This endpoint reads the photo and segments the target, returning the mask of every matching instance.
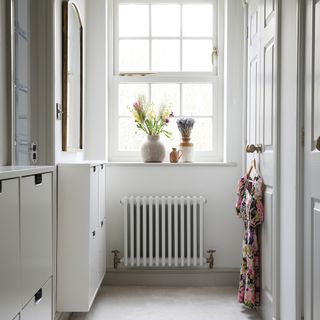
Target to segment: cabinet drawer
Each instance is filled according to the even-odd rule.
[[[47,174],[29,176],[21,178],[21,250],[22,300],[23,304],[30,299],[30,298],[52,274],[52,173],[45,173]]]
[[[21,312],[21,320],[52,320],[52,279],[50,278],[42,288],[40,288],[30,301],[26,305]]]
[[[19,231],[19,179],[1,180],[0,183],[0,258],[0,319],[11,319],[18,314],[21,308],[20,291],[20,254]]]

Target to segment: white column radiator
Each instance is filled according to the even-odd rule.
[[[124,255],[123,259],[125,267],[169,267],[202,266],[205,261],[203,254],[203,221],[205,198],[201,196],[195,197],[169,197],[126,196],[121,201],[124,211]]]

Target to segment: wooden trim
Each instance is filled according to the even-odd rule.
[[[63,37],[62,44],[62,112],[62,151],[79,151],[83,150],[83,85],[83,26],[79,10],[75,3],[68,1],[62,2],[62,33]],[[76,11],[79,20],[80,26],[80,88],[80,129],[79,144],[79,148],[72,148],[72,150],[68,147],[67,138],[68,126],[67,122],[68,106],[68,54],[69,56],[68,47],[68,10],[70,3]]]
[[[62,113],[62,151],[67,151],[67,114],[68,110],[67,99],[67,86],[68,76],[67,72],[68,64],[67,62],[68,56],[68,2],[63,2],[62,5]]]

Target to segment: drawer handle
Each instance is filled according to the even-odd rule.
[[[42,174],[36,174],[35,177],[35,184],[38,185],[42,183]]]
[[[101,227],[103,227],[104,223],[102,220],[100,224],[101,224]]]
[[[93,167],[93,172],[96,172],[96,166]]]
[[[38,304],[39,304],[42,299],[42,288],[38,290],[34,297],[35,299],[35,303]]]
[[[2,193],[2,180],[0,180],[0,193]]]
[[[104,165],[102,163],[101,165],[101,169],[103,170],[104,169]]]
[[[95,237],[96,235],[96,231],[92,231],[92,236]]]

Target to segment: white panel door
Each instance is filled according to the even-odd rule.
[[[52,274],[52,184],[52,173],[41,174],[41,180],[37,178],[38,174],[21,178],[21,257],[22,293],[23,303],[26,303],[49,278]]]
[[[11,319],[18,313],[21,308],[20,289],[20,248],[19,213],[19,179],[12,179],[10,180],[0,180],[0,264],[0,319]]]
[[[266,187],[264,196],[265,212],[264,222],[260,228],[261,270],[261,305],[259,312],[263,319],[270,320],[277,317],[278,312],[277,297],[278,288],[277,284],[278,260],[278,232],[279,224],[277,212],[277,178],[277,118],[276,89],[277,82],[276,47],[276,29],[277,7],[276,0],[253,0],[248,2],[248,49],[247,102],[247,144],[262,145],[262,152],[255,152],[247,155],[247,163],[249,167],[253,158],[257,161],[258,170],[263,178]]]
[[[305,264],[304,268],[305,272],[304,315],[304,319],[312,320],[316,320],[320,319],[320,58],[320,0],[308,0],[307,4],[306,45],[306,77],[305,82],[306,84],[305,93],[305,192],[304,211],[305,217]]]

